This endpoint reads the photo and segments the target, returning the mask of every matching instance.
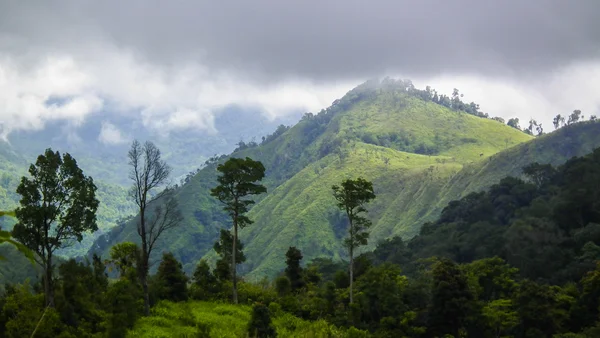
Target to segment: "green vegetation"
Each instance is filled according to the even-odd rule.
[[[109,257],[105,260],[94,254],[80,262],[73,259],[60,264],[52,283],[44,282],[44,292],[39,284],[8,285],[0,298],[0,335],[10,337],[34,336],[45,337],[160,337],[164,336],[333,337],[596,337],[600,331],[600,191],[600,148],[557,165],[534,161],[516,170],[515,163],[554,154],[554,163],[582,149],[573,146],[598,141],[596,122],[574,123],[556,132],[487,157],[481,153],[470,163],[443,160],[450,148],[434,148],[439,154],[416,154],[366,142],[342,143],[335,148],[295,155],[309,161],[290,177],[276,176],[285,172],[267,168],[266,185],[281,182],[268,196],[257,195],[266,189],[255,183],[264,177],[265,165],[250,158],[214,158],[206,165],[213,168],[204,178],[202,169],[186,186],[154,195],[152,183],[168,175],[168,169],[155,148],[138,167],[135,143],[130,158],[134,172],[140,173],[133,188],[141,214],[113,230],[114,235],[127,237],[128,226],[136,224],[135,242],[124,242],[108,247]],[[221,258],[213,268],[206,259],[194,259],[195,269],[190,280],[176,253],[165,251],[155,274],[148,270],[151,253],[142,235],[145,221],[150,231],[150,246],[168,244],[173,232],[151,234],[166,219],[169,197],[180,198],[193,183],[212,186],[213,199],[201,200],[211,208],[220,237],[212,245]],[[461,103],[456,92],[448,104],[452,112],[491,123],[477,107]],[[387,215],[404,216],[411,222],[430,218],[420,227],[391,229],[384,219]],[[56,182],[68,187],[81,180],[79,169],[78,181],[23,181],[19,194]],[[243,230],[241,241],[231,232],[219,228],[231,218],[235,227],[248,224],[253,220],[269,220]],[[260,150],[295,130],[290,128],[260,145],[241,145],[238,154]],[[390,208],[415,207],[415,201],[430,213],[404,214]],[[87,193],[67,199],[83,209],[93,193]],[[254,270],[240,278],[234,274],[238,261]],[[349,232],[350,262],[344,262],[343,237]],[[332,250],[326,259],[321,243],[330,235]],[[31,213],[15,212],[21,221],[42,211],[33,208]],[[243,197],[256,194],[258,203],[246,214],[252,201]],[[290,228],[299,216],[312,222]],[[431,92],[408,90],[411,98]],[[56,229],[82,223],[61,222]],[[351,102],[358,105],[378,93]],[[555,142],[569,147],[544,148]],[[502,176],[502,171],[515,172],[517,177]],[[107,264],[117,279],[108,279]],[[420,101],[436,104],[428,95]],[[344,114],[331,114],[329,123]],[[363,217],[367,201],[370,218]],[[255,261],[263,252],[269,259]],[[474,176],[488,181],[473,183]],[[528,154],[522,159],[511,158],[519,154]],[[363,247],[356,257],[352,249]],[[14,234],[23,233],[19,223]],[[258,279],[264,271],[271,277]],[[44,251],[37,253],[37,259],[44,258]],[[81,238],[78,228],[71,234]],[[196,196],[207,195],[208,187]],[[40,196],[30,193],[31,201]],[[156,211],[145,216],[145,209]]]
[[[238,239],[238,230],[252,224],[252,220],[246,216],[248,209],[255,202],[247,197],[261,194],[266,192],[266,188],[262,185],[256,182],[261,181],[264,177],[265,169],[261,162],[253,160],[247,157],[245,159],[235,158],[231,158],[224,163],[218,166],[217,170],[222,174],[217,178],[218,184],[215,188],[211,189],[211,195],[220,201],[224,205],[223,210],[228,214],[232,221],[232,227],[231,250],[231,260],[230,267],[232,286],[232,295],[234,304],[238,304],[237,289],[237,268],[238,260],[236,260]],[[221,251],[228,249],[222,245],[220,247]]]
[[[95,214],[99,203],[95,196],[96,187],[92,178],[85,176],[73,157],[67,153],[62,156],[48,148],[45,153],[39,156],[35,164],[30,166],[29,171],[31,179],[24,177],[17,189],[17,193],[21,196],[20,205],[15,212],[15,216],[18,220],[12,231],[14,238],[36,254],[35,260],[43,269],[44,292],[46,296],[46,305],[54,308],[54,289],[53,285],[54,257],[56,251],[61,248],[69,246],[73,241],[81,241],[83,232],[97,230],[96,218]]]
[[[305,252],[307,259],[323,256],[341,259],[347,256],[340,237],[341,215],[331,203],[332,197],[328,188],[344,179],[360,175],[371,182],[378,197],[370,209],[370,219],[373,223],[371,235],[375,241],[397,234],[413,236],[424,221],[435,219],[441,209],[430,211],[431,202],[443,199],[447,202],[461,196],[446,196],[446,188],[451,179],[466,166],[486,161],[491,155],[534,138],[529,135],[491,119],[482,118],[480,114],[464,112],[459,104],[448,107],[433,101],[434,93],[415,89],[409,82],[387,80],[380,83],[366,83],[354,89],[318,115],[306,114],[300,122],[291,128],[282,127],[259,143],[243,143],[229,156],[213,157],[175,193],[186,227],[176,233],[166,234],[157,252],[170,251],[183,263],[185,272],[192,273],[199,258],[204,258],[213,265],[217,255],[211,250],[222,229],[231,227],[229,218],[209,192],[215,185],[218,172],[216,168],[230,157],[237,158],[249,157],[262,163],[266,169],[263,183],[270,193],[259,196],[248,215],[256,224],[241,231],[240,238],[246,249],[247,262],[240,265],[240,272],[258,280],[264,276],[273,276],[284,267],[277,257],[277,252],[293,245]],[[121,241],[135,241],[135,220],[97,240],[92,251],[107,257],[110,246]],[[495,182],[482,182],[482,189]]]
[[[376,197],[373,191],[373,187],[372,183],[359,177],[357,180],[348,179],[342,182],[340,186],[334,185],[332,187],[334,197],[337,201],[337,206],[343,211],[345,211],[348,222],[348,237],[344,239],[344,245],[347,247],[349,256],[349,294],[350,304],[353,304],[353,294],[354,252],[361,246],[367,245],[369,236],[368,228],[372,225],[371,221],[364,216],[367,212],[365,205]]]

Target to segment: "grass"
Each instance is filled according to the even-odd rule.
[[[134,328],[128,332],[128,337],[146,337],[150,338],[175,337],[211,337],[228,338],[247,337],[247,326],[251,316],[251,307],[244,305],[236,305],[214,302],[191,301],[180,303],[174,303],[166,301],[162,301],[152,308],[151,316],[142,318],[137,321]],[[272,321],[279,337],[307,337],[344,337],[344,330],[337,328],[323,320],[313,321],[306,321],[285,313],[272,316]],[[206,331],[210,332],[208,336],[201,334]]]
[[[533,160],[551,160],[557,149],[566,148],[564,155],[600,145],[596,124],[583,124],[571,127],[582,130],[575,132],[561,131],[535,139],[531,136],[498,122],[455,111],[397,91],[376,90],[375,95],[366,95],[359,100],[340,104],[315,117],[306,118],[273,140],[259,146],[234,152],[231,157],[250,157],[263,163],[268,170],[264,182],[269,193],[259,196],[249,215],[255,223],[240,231],[247,259],[240,269],[251,280],[271,277],[283,269],[285,252],[289,246],[296,246],[303,252],[305,262],[316,257],[347,258],[341,242],[345,234],[344,223],[331,195],[331,185],[340,183],[344,179],[360,176],[373,181],[377,199],[367,207],[373,223],[368,251],[378,240],[398,235],[408,238],[417,234],[422,224],[437,218],[447,203],[471,192],[487,188],[507,175],[518,174],[522,166]],[[222,206],[208,195],[216,183],[216,163],[207,166],[177,192],[185,222],[178,230],[166,233],[156,247],[156,258],[164,251],[171,251],[182,262],[187,273],[191,273],[200,258],[214,259],[213,244],[221,227],[230,228],[230,222],[221,210]],[[110,246],[124,240],[136,240],[135,225],[129,224],[103,244],[102,252],[107,253]],[[564,161],[567,157],[560,155],[555,161]]]

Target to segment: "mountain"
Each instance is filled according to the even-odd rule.
[[[259,198],[249,214],[254,223],[240,233],[248,260],[240,269],[251,278],[275,275],[283,266],[283,255],[289,246],[295,246],[303,251],[306,261],[321,256],[342,259],[346,257],[342,245],[345,229],[342,214],[336,210],[330,187],[346,178],[361,176],[373,181],[377,199],[368,207],[373,224],[370,247],[380,239],[398,235],[409,238],[417,234],[421,225],[436,218],[447,203],[471,192],[487,188],[506,175],[518,173],[521,167],[533,160],[559,163],[574,155],[582,155],[600,144],[599,127],[595,123],[570,126],[548,135],[535,138],[481,114],[474,104],[466,105],[458,100],[438,96],[434,91],[415,89],[410,82],[385,80],[381,82],[368,82],[354,89],[319,114],[307,114],[292,128],[281,128],[258,144],[241,144],[232,154],[209,159],[204,167],[176,192],[185,221],[178,230],[165,233],[155,252],[172,251],[190,273],[200,258],[214,259],[212,247],[220,229],[229,226],[229,221],[222,211],[222,206],[209,195],[209,190],[216,185],[216,166],[230,157],[250,157],[263,163],[267,170],[264,182],[269,192]],[[97,240],[90,252],[99,252],[105,255],[113,244],[123,241],[137,241],[134,221],[121,225]]]
[[[130,115],[102,114],[93,115],[77,127],[63,121],[51,122],[42,131],[16,131],[10,134],[7,142],[0,140],[0,210],[9,210],[17,207],[19,198],[16,189],[22,176],[26,175],[30,164],[49,147],[62,153],[68,152],[75,157],[85,174],[93,177],[98,189],[97,194],[100,204],[97,215],[100,232],[85,236],[81,243],[60,251],[61,255],[71,257],[85,255],[97,237],[135,213],[134,204],[127,199],[127,190],[130,184],[128,177],[127,152],[130,145],[128,141],[115,143],[102,143],[99,137],[104,124],[108,122],[122,132],[124,139],[153,140],[163,152],[163,156],[173,168],[173,183],[178,183],[180,179],[199,168],[206,159],[215,154],[231,152],[240,141],[250,142],[283,124],[291,124],[299,118],[299,112],[275,119],[264,117],[260,112],[236,107],[227,107],[217,112],[214,122],[215,134],[197,130],[189,130],[172,134],[166,137],[157,134],[145,128]],[[9,246],[0,246],[0,253],[9,259],[10,264],[0,263],[0,282],[12,280],[21,280],[32,275],[32,269],[23,269],[30,264]],[[0,228],[11,229],[14,224],[14,219],[0,216]]]

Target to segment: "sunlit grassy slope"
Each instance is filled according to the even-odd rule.
[[[293,244],[305,253],[306,261],[317,256],[345,257],[341,245],[344,234],[344,225],[331,196],[331,185],[347,178],[361,176],[373,180],[378,198],[369,208],[374,222],[373,241],[395,234],[414,234],[449,180],[466,164],[479,162],[500,151],[531,139],[528,135],[495,121],[452,110],[430,101],[425,101],[398,88],[377,88],[360,86],[316,116],[307,115],[296,125],[257,146],[236,150],[231,157],[250,157],[263,163],[268,170],[264,182],[269,193],[259,197],[249,216],[256,222],[241,232],[248,259],[242,270],[254,277],[271,276],[282,268],[284,251]],[[179,229],[166,233],[155,250],[155,259],[164,251],[172,251],[183,263],[186,271],[191,272],[201,257],[211,258],[212,247],[220,228],[230,226],[221,210],[222,206],[209,195],[209,190],[216,185],[216,165],[227,159],[223,158],[204,168],[177,192],[185,222]],[[106,255],[112,244],[127,240],[137,241],[134,223],[129,223],[96,242],[94,250]]]
[[[128,337],[150,337],[154,338],[181,337],[208,337],[199,333],[202,329],[209,332],[209,337],[232,338],[247,337],[247,326],[251,316],[251,310],[250,306],[207,302],[199,302],[191,301],[183,303],[173,303],[163,301],[152,308],[152,314],[137,321],[135,327],[128,333]],[[288,314],[273,315],[272,321],[279,337],[315,337],[344,337],[344,330],[337,328],[323,320],[315,321],[305,321]]]

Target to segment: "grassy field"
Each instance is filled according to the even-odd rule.
[[[251,307],[243,305],[235,305],[211,302],[190,301],[181,303],[163,301],[152,308],[151,316],[139,319],[134,328],[128,333],[128,337],[166,338],[171,337],[177,338],[190,337],[209,337],[230,338],[247,337],[247,327],[251,314]],[[337,328],[323,320],[315,321],[306,321],[285,313],[277,313],[272,316],[272,321],[279,337],[301,338],[346,337],[345,330]]]

